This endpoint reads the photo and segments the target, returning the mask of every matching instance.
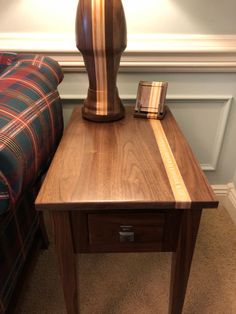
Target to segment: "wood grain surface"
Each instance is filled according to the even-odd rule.
[[[66,304],[67,314],[79,314],[78,293],[77,285],[76,266],[76,258],[74,254],[73,240],[72,238],[70,217],[68,212],[59,211],[51,211],[51,216],[53,227],[54,236],[56,253],[58,258],[60,274],[62,283],[65,302]]]
[[[80,107],[75,110],[57,151],[36,201],[36,208],[40,210],[50,209],[55,210],[131,209],[190,208],[217,207],[217,202],[209,185],[201,169],[170,111],[168,109],[165,118],[161,121],[145,119],[137,119],[133,117],[133,105],[126,108],[127,116],[122,120],[107,124],[93,123],[82,119]],[[164,142],[164,148],[160,146],[160,142]],[[166,160],[166,150],[168,155]]]
[[[87,99],[85,100],[83,110],[83,116],[87,119],[95,121],[110,121],[122,118],[124,114],[124,108],[118,94],[118,90],[116,84],[117,74],[122,53],[126,47],[127,43],[127,36],[125,16],[121,0],[80,0],[78,6],[76,18],[76,41],[77,47],[82,53],[89,78],[89,86]]]
[[[137,96],[134,116],[142,118],[159,119],[163,119],[165,115],[165,102],[168,84],[167,82],[150,82],[140,81],[139,84]]]
[[[181,225],[178,240],[177,249],[172,255],[171,276],[170,295],[169,314],[181,314],[183,308],[186,290],[190,272],[191,265],[198,231],[201,217],[202,210],[196,209],[192,209],[188,210],[184,210],[183,214],[181,218]]]
[[[105,214],[98,213],[100,214],[88,214],[89,238],[89,244],[90,252],[124,252],[147,251],[160,251],[162,248],[164,234],[165,218],[165,213],[160,213],[152,214],[148,213],[124,214],[111,214],[103,213]],[[119,237],[119,232],[122,231],[122,226],[128,226],[133,233],[134,237],[133,241],[129,242],[128,241],[122,242]]]
[[[191,199],[184,181],[180,172],[179,168],[175,159],[173,155],[172,151],[165,133],[160,122],[161,121],[150,120],[150,122],[161,156],[166,172],[176,203],[176,207],[181,208],[186,208],[191,206]]]

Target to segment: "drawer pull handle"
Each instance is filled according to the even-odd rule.
[[[121,242],[134,242],[134,232],[126,232],[123,231],[119,232],[120,243]]]

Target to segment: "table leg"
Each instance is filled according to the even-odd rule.
[[[193,255],[199,226],[201,217],[201,209],[188,210],[183,211],[176,252],[172,253],[171,285],[170,290],[170,299],[169,314],[181,314],[183,306],[190,270]]]
[[[49,242],[47,233],[44,221],[43,213],[41,212],[39,212],[39,230],[41,238],[42,244],[42,246],[41,244],[42,249],[48,249],[49,245]]]
[[[68,314],[79,314],[78,303],[77,285],[76,270],[76,260],[74,252],[73,243],[69,213],[65,211],[52,211],[51,214],[53,225],[55,244],[59,262],[60,273],[62,282],[65,301]]]

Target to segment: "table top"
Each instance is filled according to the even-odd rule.
[[[188,144],[169,109],[163,121],[149,119],[133,118],[134,106],[126,106],[126,117],[119,121],[106,123],[92,122],[83,119],[81,113],[81,107],[76,108],[73,113],[36,200],[36,210],[75,210],[154,209],[177,208],[181,209],[196,208],[217,207],[217,202],[204,174],[194,156]]]

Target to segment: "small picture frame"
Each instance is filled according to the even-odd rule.
[[[166,110],[165,106],[165,102],[168,84],[167,82],[150,82],[140,81],[139,83],[136,103],[134,117],[154,119],[163,119],[165,115]]]

